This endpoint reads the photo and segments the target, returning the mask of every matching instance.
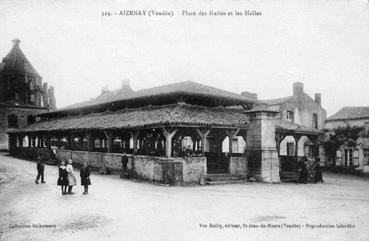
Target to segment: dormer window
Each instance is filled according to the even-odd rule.
[[[294,116],[294,112],[292,111],[287,111],[286,116],[286,120],[292,122],[293,122]]]

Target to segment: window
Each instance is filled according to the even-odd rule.
[[[292,111],[287,111],[286,115],[286,119],[291,122],[293,122],[294,116],[294,112]]]
[[[313,115],[313,128],[318,129],[318,116],[315,112]]]
[[[365,149],[363,150],[364,156],[363,165],[369,165],[369,149]]]
[[[8,127],[11,128],[18,128],[18,117],[14,114],[12,114],[8,116]]]
[[[35,103],[36,101],[36,99],[35,94],[31,94],[30,97],[30,101],[31,103]]]
[[[343,156],[344,162],[343,161],[344,165],[345,166],[349,166],[353,165],[353,154],[352,149],[346,149],[342,150],[344,151],[344,158]]]

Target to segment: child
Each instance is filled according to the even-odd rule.
[[[74,175],[72,163],[73,162],[72,159],[69,159],[68,164],[66,167],[66,171],[68,172],[67,180],[68,178],[68,194],[75,194],[71,192],[73,191],[72,190],[73,186],[76,185],[76,179]]]
[[[91,185],[90,176],[90,171],[89,167],[88,167],[86,162],[83,162],[83,164],[80,171],[81,183],[82,186],[84,186],[84,192],[81,194],[85,195],[88,194],[88,185]]]
[[[62,195],[66,195],[67,194],[68,178],[68,173],[66,169],[65,162],[63,161],[61,161],[61,163],[59,167],[59,177],[57,181],[57,185],[61,186]]]

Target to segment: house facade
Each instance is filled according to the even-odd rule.
[[[56,109],[55,108],[54,90],[52,86],[48,87],[47,82],[42,82],[42,78],[28,60],[20,48],[20,40],[14,38],[13,42],[13,46],[9,53],[3,58],[0,64],[0,149],[8,149],[8,137],[7,132],[15,129],[22,128],[29,124],[34,122],[34,115]]]
[[[369,173],[369,106],[358,106],[356,107],[344,107],[326,120],[326,130],[327,128],[326,137],[327,145],[330,145],[332,150],[329,156],[330,160],[330,165],[340,170],[355,171],[366,174]]]
[[[281,121],[286,125],[296,125],[302,128],[312,129],[314,130],[321,131],[325,128],[326,111],[322,106],[322,97],[320,93],[315,94],[314,99],[304,92],[304,85],[300,82],[294,82],[293,87],[292,96],[282,98],[266,100],[261,100],[260,103],[264,103],[270,108],[278,112],[277,121]],[[279,155],[283,157],[288,156],[294,156],[298,157],[305,156],[312,156],[314,151],[318,153],[321,159],[321,165],[324,165],[325,161],[324,149],[321,145],[316,151],[312,148],[318,140],[310,138],[303,134],[293,135],[289,135],[287,133],[278,137],[278,147]]]

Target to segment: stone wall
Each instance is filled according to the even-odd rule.
[[[229,169],[230,175],[242,178],[246,178],[247,176],[247,160],[246,156],[243,156],[239,157],[232,157],[230,158]]]
[[[183,166],[183,181],[186,183],[198,183],[200,178],[206,176],[207,172],[207,161],[206,157],[187,157],[185,158],[176,158],[176,161],[181,162]]]
[[[169,158],[127,154],[128,160],[128,169],[133,170],[138,178],[145,180],[170,184],[175,185],[193,183],[198,183],[200,178],[207,175],[206,157]],[[75,151],[60,149],[55,150],[55,162],[59,163],[62,160],[67,161],[72,157],[74,165],[79,166],[84,162],[85,162],[95,170],[105,165],[107,167],[114,173],[120,173],[122,166],[121,159],[124,154],[114,153],[107,153],[80,151]],[[35,160],[39,157],[46,156],[50,159],[53,154],[53,150],[46,148],[14,147],[9,150],[10,155],[22,158]]]
[[[105,165],[105,166],[114,171],[119,171],[122,169],[121,158],[123,154],[107,153],[94,152],[78,151],[65,150],[61,149],[57,149],[55,154],[58,161],[62,160],[67,161],[72,158],[75,164],[80,165],[85,161],[86,161],[88,165],[96,169]],[[132,168],[132,155],[127,155],[129,161],[128,164],[128,168]]]
[[[170,184],[175,185],[186,183],[198,182],[202,174],[206,175],[206,157],[190,157],[185,159],[181,158],[171,158],[136,155],[131,155],[127,154],[128,160],[128,169],[132,170],[134,167],[134,171],[138,178],[145,180]],[[56,152],[56,156],[58,160],[67,160],[72,157],[74,163],[80,165],[84,160],[91,166],[95,168],[95,169],[104,165],[108,167],[114,171],[118,172],[122,169],[121,158],[124,154],[112,153],[104,153],[94,152],[78,151],[62,150],[58,149]]]

